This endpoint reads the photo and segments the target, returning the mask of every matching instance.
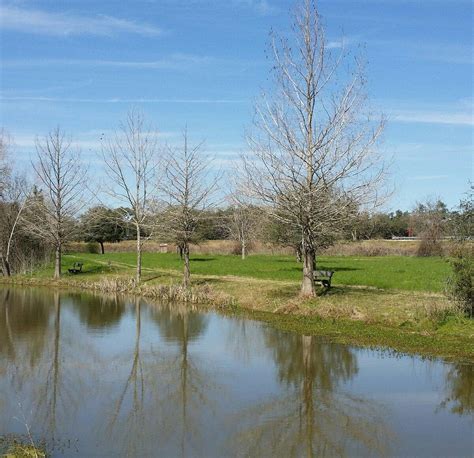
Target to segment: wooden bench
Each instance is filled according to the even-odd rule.
[[[323,287],[328,288],[332,287],[331,286],[331,280],[334,273],[334,271],[330,271],[314,270],[313,275],[314,281],[320,283]]]
[[[73,267],[68,269],[68,272],[72,274],[77,274],[82,272],[83,263],[77,262],[76,261],[73,265]]]

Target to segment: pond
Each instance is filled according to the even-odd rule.
[[[0,436],[30,434],[34,442],[44,441],[51,456],[204,456],[272,456],[473,456],[472,415],[474,410],[473,365],[448,363],[336,344],[317,337],[284,332],[257,321],[202,312],[183,305],[164,305],[143,299],[37,289],[0,289]]]

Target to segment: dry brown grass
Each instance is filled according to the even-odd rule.
[[[199,284],[186,289],[182,284],[173,282],[168,284],[154,284],[142,283],[137,285],[135,279],[126,277],[107,277],[99,280],[80,283],[82,287],[98,292],[105,293],[111,293],[132,294],[152,298],[158,298],[162,302],[167,302],[174,303],[179,302],[195,304],[204,304],[208,303],[217,306],[230,306],[234,304],[234,298],[222,292],[217,290],[207,283]]]
[[[342,241],[324,250],[319,254],[327,256],[415,256],[419,253],[420,241],[380,240],[367,240],[354,242]],[[210,240],[191,246],[191,252],[196,254],[223,255],[239,254],[239,248],[235,241],[228,240]],[[290,247],[280,246],[257,241],[252,244],[249,251],[252,254],[285,255],[295,255],[294,250]],[[136,241],[130,240],[117,243],[104,243],[106,253],[115,252],[133,252],[136,248]],[[72,252],[89,252],[89,244],[82,242],[73,242],[68,244],[67,251]],[[440,245],[442,254],[450,256],[456,249],[457,244],[451,241],[441,241]],[[143,252],[160,252],[160,243],[155,241],[147,241],[143,246]],[[170,243],[167,248],[167,252],[176,252],[176,244]],[[474,248],[474,242],[469,245]]]

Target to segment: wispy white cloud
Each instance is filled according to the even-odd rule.
[[[105,139],[113,137],[115,134],[115,130],[91,130],[89,131],[81,132],[73,136],[70,140],[72,146],[85,151],[99,151],[103,143],[101,142]],[[33,151],[38,140],[42,141],[42,136],[28,133],[17,133],[13,132],[12,136],[14,140],[14,147],[21,152],[25,150],[29,150]],[[157,133],[153,132],[146,132],[146,134],[154,136],[164,141],[167,139],[176,137],[179,133],[170,131],[162,132],[158,131]]]
[[[443,124],[474,126],[474,120],[472,112],[467,111],[449,112],[451,111],[407,110],[393,110],[388,112],[389,120],[397,122],[414,123]]]
[[[105,15],[87,16],[68,13],[55,13],[33,9],[20,8],[15,6],[4,5],[0,5],[0,28],[4,30],[11,30],[20,32],[56,36],[82,35],[112,36],[122,33],[128,33],[146,36],[155,36],[161,34],[162,30],[154,26]]]
[[[173,70],[193,67],[217,62],[224,63],[220,60],[209,56],[204,56],[180,53],[175,53],[157,60],[149,61],[129,61],[98,59],[33,59],[5,60],[2,64],[4,68],[52,67],[53,66],[111,67],[139,69],[169,69]]]
[[[247,99],[203,98],[194,99],[190,98],[135,98],[86,98],[64,97],[21,96],[16,96],[0,95],[0,101],[10,101],[19,102],[23,101],[34,102],[42,102],[73,103],[123,103],[127,104],[142,103],[171,103],[194,104],[233,104],[248,103]]]
[[[183,71],[187,70],[212,66],[221,72],[223,69],[234,72],[246,70],[252,67],[256,67],[264,65],[264,61],[256,60],[234,59],[230,58],[180,53],[174,53],[155,60],[145,61],[98,59],[70,59],[66,58],[52,59],[23,59],[3,60],[2,65],[3,69],[35,68],[66,67],[84,67],[107,68],[115,68],[135,70],[179,70]]]
[[[420,175],[416,176],[408,177],[408,179],[417,181],[434,180],[442,180],[450,177],[448,176],[450,175]]]
[[[280,10],[276,6],[271,4],[268,0],[232,0],[232,4],[240,6],[246,6],[252,9],[259,14],[264,15],[274,14]]]
[[[326,48],[329,49],[335,49],[346,48],[352,44],[356,41],[354,38],[350,38],[344,37],[343,38],[336,40],[331,40],[326,43]]]

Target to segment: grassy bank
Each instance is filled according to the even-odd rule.
[[[322,256],[317,259],[318,269],[336,271],[333,280],[334,285],[368,286],[385,289],[396,289],[410,291],[442,292],[446,278],[450,271],[450,267],[444,258],[436,257],[425,258],[397,256],[364,257],[358,256]],[[196,255],[191,257],[191,269],[193,274],[200,276],[233,276],[268,280],[300,282],[302,265],[297,263],[293,256],[253,255],[244,260],[234,255]],[[72,253],[63,257],[63,271],[67,271],[76,260],[84,263],[84,273],[82,277],[92,278],[106,274],[130,271],[135,267],[136,257],[132,251],[127,253],[110,253],[103,255],[84,253]],[[143,253],[143,266],[145,275],[151,276],[162,271],[179,273],[182,269],[182,261],[173,253]],[[53,265],[34,273],[33,277],[48,278],[53,275]]]
[[[238,256],[218,255],[196,255],[191,262],[194,289],[189,295],[176,286],[180,282],[181,262],[175,254],[144,253],[143,282],[137,287],[130,279],[133,275],[135,257],[133,253],[112,253],[104,255],[77,253],[65,256],[63,262],[65,272],[76,260],[84,263],[84,273],[77,275],[65,274],[56,286],[75,287],[104,291],[130,292],[150,297],[166,297],[170,300],[186,300],[203,303],[209,302],[227,313],[245,314],[281,328],[312,334],[325,335],[338,342],[373,346],[389,347],[402,351],[474,361],[474,323],[454,312],[453,305],[442,294],[449,267],[443,258],[387,257],[320,257],[318,268],[336,270],[332,289],[311,300],[303,299],[298,295],[301,267],[292,257],[254,255],[243,261]],[[52,265],[26,276],[15,277],[11,281],[24,284],[51,285]]]

